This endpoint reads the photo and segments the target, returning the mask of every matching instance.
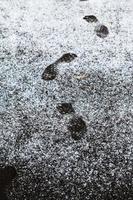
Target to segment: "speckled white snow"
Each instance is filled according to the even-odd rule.
[[[36,175],[37,168],[44,170],[41,176],[46,178],[44,174],[49,173],[54,169],[54,177],[56,181],[63,177],[67,180],[73,170],[73,179],[80,183],[85,187],[88,181],[90,183],[98,180],[98,173],[101,173],[100,180],[105,184],[98,186],[101,192],[110,187],[111,177],[115,175],[117,183],[121,182],[127,172],[131,178],[133,162],[133,0],[91,0],[85,1],[71,0],[0,0],[0,113],[1,117],[0,122],[1,129],[0,136],[0,164],[15,164],[17,167],[26,161],[26,167],[32,169]],[[87,134],[78,142],[73,140],[67,128],[71,115],[62,115],[57,111],[56,107],[59,102],[72,102],[74,108],[77,115],[82,116],[87,125],[88,129]],[[62,64],[58,67],[58,76],[54,81],[46,82],[40,78],[45,68],[59,58],[62,54],[68,52],[76,53],[78,57],[70,63]],[[107,26],[109,30],[109,35],[104,39],[97,37],[94,31],[96,24],[90,24],[83,20],[84,15],[94,14],[101,23]],[[79,74],[85,75],[84,80],[78,80]],[[90,199],[93,192],[93,188],[92,190],[86,199]],[[81,199],[77,196],[72,197],[68,199]],[[43,193],[38,197],[43,200]]]

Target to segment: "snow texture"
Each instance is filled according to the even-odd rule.
[[[133,0],[91,0],[85,1],[73,0],[0,0],[0,166],[11,165],[16,167],[18,175],[8,193],[9,200],[61,200],[129,200],[133,200]],[[58,74],[55,80],[50,81],[46,81],[41,78],[43,72],[46,67],[54,62],[64,54],[69,52],[77,54],[77,58],[69,63],[60,63],[58,66]],[[83,119],[87,126],[87,131],[80,140],[74,140],[68,130],[69,122],[75,114]],[[98,23],[89,23],[82,18],[87,15],[93,15],[97,17],[100,23],[107,26],[109,30],[109,35],[105,38],[101,38],[96,35],[94,30]],[[61,103],[71,103],[76,113],[61,115],[56,106]]]

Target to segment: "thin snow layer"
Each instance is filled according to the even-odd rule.
[[[57,200],[64,199],[74,200],[93,199],[132,199],[133,190],[132,186],[133,148],[133,36],[133,0],[112,1],[106,0],[90,0],[86,1],[72,0],[0,0],[0,116],[0,125],[1,129],[0,136],[0,165],[10,164],[15,166],[18,172],[18,177],[14,184],[14,190],[9,192],[10,199],[16,200],[45,199]],[[70,133],[67,128],[72,115],[61,115],[57,109],[57,104],[62,102],[69,102],[73,105],[76,115],[82,116],[87,125],[87,132],[80,141],[74,141]],[[58,66],[58,75],[56,79],[52,81],[45,81],[41,79],[41,75],[46,67],[68,52],[76,53],[78,57],[70,63],[63,63]],[[94,14],[101,23],[107,26],[109,30],[109,35],[104,39],[97,37],[94,31],[96,24],[90,24],[83,20],[84,15]]]

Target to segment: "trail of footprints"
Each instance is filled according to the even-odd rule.
[[[108,36],[109,32],[108,28],[104,25],[100,23],[96,16],[92,15],[88,15],[83,18],[83,19],[87,21],[89,23],[96,23],[95,29],[94,30],[97,36],[101,38],[104,38]]]
[[[76,140],[81,139],[84,132],[86,132],[87,129],[86,124],[82,118],[82,117],[77,116],[75,115],[75,111],[71,103],[67,103],[65,102],[58,105],[57,106],[57,110],[62,114],[74,114],[72,118],[69,123],[68,130],[70,131],[72,138]],[[59,64],[65,62],[65,63],[69,63],[73,61],[77,56],[76,54],[72,53],[68,53],[64,54],[57,60],[52,64],[47,67],[46,68],[43,73],[42,75],[42,79],[46,81],[54,80],[56,78],[57,74],[58,63]]]
[[[58,73],[58,65],[62,63],[69,63],[74,60],[77,56],[76,54],[72,53],[67,53],[65,54],[64,54],[58,59],[53,63],[48,66],[47,66],[42,75],[42,79],[46,81],[53,80],[57,77]],[[96,23],[96,25],[94,31],[98,37],[103,38],[107,37],[109,33],[109,32],[108,28],[104,25],[99,23],[99,21],[96,16],[92,15],[86,15],[86,16],[82,18],[87,21],[89,23]]]
[[[78,140],[81,139],[84,134],[87,130],[87,127],[85,122],[82,118],[81,116],[77,116],[75,113],[75,111],[71,103],[60,103],[62,104],[58,105],[57,106],[58,111],[62,114],[73,114],[72,118],[69,122],[69,124],[68,129],[71,134],[71,135],[74,140]],[[42,79],[46,81],[50,81],[55,79],[58,75],[58,65],[62,63],[69,63],[73,61],[77,56],[76,54],[72,53],[68,53],[64,54],[58,59],[53,63],[46,67],[42,75]],[[109,33],[109,32],[108,28],[104,25],[99,23],[99,22],[96,16],[92,15],[86,15],[86,16],[82,18],[87,21],[89,23],[96,23],[95,29],[94,30],[97,36],[101,38],[106,38]]]
[[[72,115],[67,128],[70,133],[71,133],[71,137],[75,140],[80,140],[87,131],[87,128],[86,123],[82,117],[77,115],[71,103],[67,103],[65,102],[57,105],[57,109],[59,113],[63,115],[66,114],[70,114]],[[50,81],[55,79],[58,75],[58,68],[59,64],[64,63],[68,63],[72,62],[76,57],[77,59],[77,55],[73,53],[67,53],[65,54],[64,54],[58,59],[53,63],[46,67],[43,73],[42,74],[42,79],[45,81]],[[17,173],[16,169],[12,166],[6,166],[5,168],[1,167],[0,168],[0,193],[2,200],[8,200],[6,192],[8,188],[12,183],[15,178],[16,178],[17,174]],[[103,38],[108,37],[106,36],[110,33],[109,32],[108,28],[104,25],[100,24],[97,18],[93,15],[89,15],[82,18],[85,20],[89,23],[95,23],[96,25],[94,31],[98,37]]]

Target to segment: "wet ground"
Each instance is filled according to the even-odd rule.
[[[122,0],[118,2],[106,0],[90,0],[86,1],[72,0],[26,0],[11,1],[9,0],[0,0],[0,167],[0,194],[1,200],[7,199],[10,200],[40,200],[44,199],[49,200],[58,200],[62,199],[77,200],[129,200],[133,199],[133,49],[132,45],[133,39],[133,23],[132,19],[133,15],[133,4],[132,0]]]

